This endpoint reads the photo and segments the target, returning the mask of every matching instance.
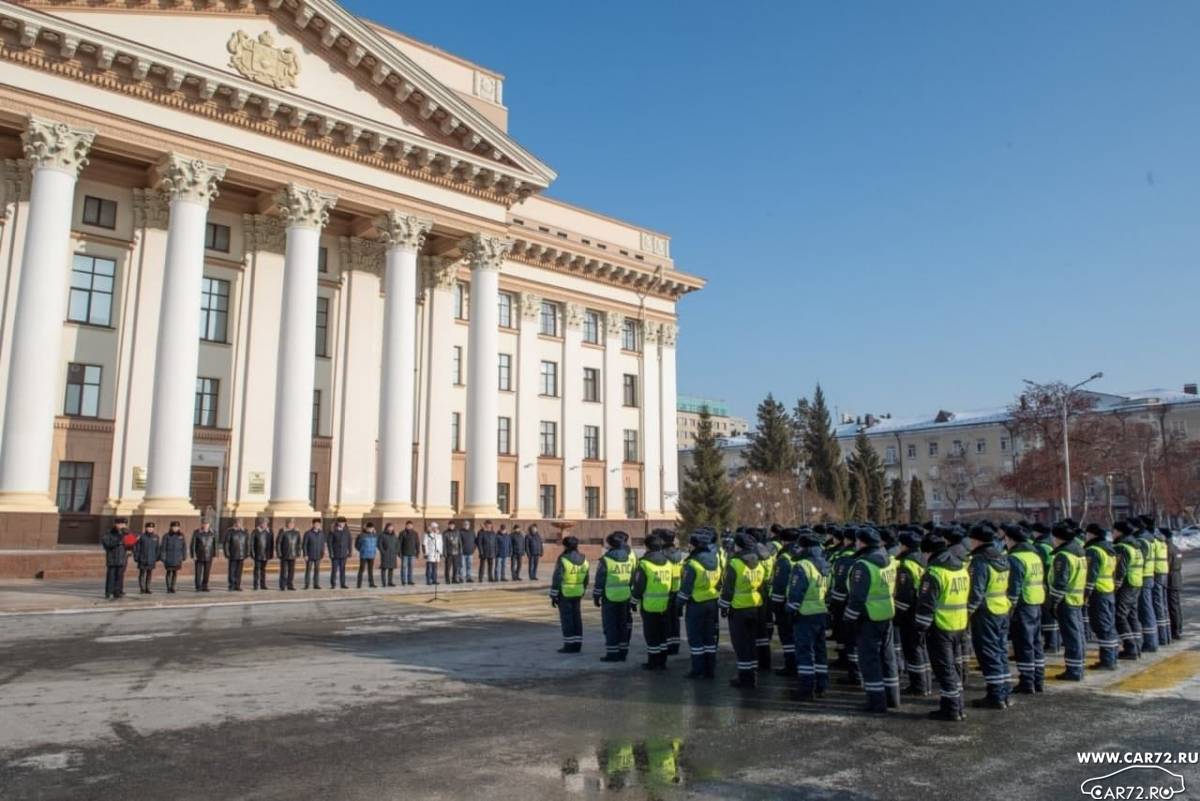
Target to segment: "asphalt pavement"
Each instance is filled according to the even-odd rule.
[[[668,673],[644,673],[639,628],[628,664],[603,664],[598,611],[586,604],[584,653],[560,656],[556,613],[550,607],[541,587],[474,588],[432,601],[427,592],[255,593],[172,596],[171,607],[93,605],[84,584],[46,588],[46,594],[78,599],[49,611],[0,616],[0,799],[148,800],[318,798],[331,801],[411,799],[896,799],[1080,799],[1080,782],[1111,770],[1079,763],[1077,751],[1189,752],[1200,747],[1200,626],[1189,628],[1192,637],[1116,674],[1091,672],[1083,685],[1058,684],[1004,712],[969,711],[965,724],[926,721],[936,699],[906,700],[899,711],[882,718],[861,714],[862,691],[839,687],[818,704],[791,701],[788,681],[770,674],[753,693],[727,687],[733,660],[724,631],[718,681],[686,681],[687,656],[673,658]],[[1187,615],[1200,620],[1200,580],[1187,585]],[[1200,794],[1200,764],[1176,769]],[[982,695],[983,680],[974,674],[968,695]]]

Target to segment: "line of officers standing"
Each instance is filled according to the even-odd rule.
[[[595,573],[591,598],[601,610],[606,662],[627,660],[634,612],[640,610],[647,651],[646,670],[665,670],[668,656],[680,652],[680,619],[685,620],[691,664],[687,679],[714,679],[720,618],[726,618],[738,669],[730,686],[754,689],[758,672],[772,669],[771,642],[778,632],[784,663],[774,673],[796,679],[798,700],[819,699],[828,689],[827,639],[834,639],[843,684],[864,688],[867,712],[882,713],[900,706],[902,672],[908,675],[906,694],[929,697],[936,681],[940,702],[930,719],[963,721],[968,651],[973,650],[987,690],[971,706],[1002,711],[1012,705],[1012,695],[1044,692],[1047,652],[1064,651],[1065,670],[1053,678],[1081,682],[1085,669],[1085,642],[1095,641],[1100,653],[1094,669],[1110,670],[1182,637],[1181,556],[1169,529],[1155,529],[1152,517],[1136,517],[1116,523],[1113,535],[1095,523],[1083,529],[1070,518],[1052,526],[1024,523],[874,527],[870,525],[748,528],[720,537],[710,529],[691,533],[688,552],[675,546],[675,532],[658,529],[645,538],[645,554],[634,556],[626,532],[611,533]],[[588,590],[590,566],[575,537],[568,536],[553,575],[549,599],[559,611],[563,635],[562,653],[580,653],[583,641],[581,603]],[[1019,678],[1011,685],[1010,642]]]

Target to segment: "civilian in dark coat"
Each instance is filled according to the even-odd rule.
[[[460,576],[465,578],[466,583],[473,583],[472,568],[472,562],[476,549],[476,538],[469,521],[464,521],[459,532],[461,547],[461,554],[460,558],[461,566]]]
[[[253,562],[253,589],[258,590],[266,590],[266,568],[269,561],[274,558],[274,536],[265,519],[260,517],[256,522],[256,526],[250,535],[250,552]]]
[[[421,552],[421,536],[415,529],[411,521],[406,521],[404,528],[400,535],[401,585],[413,585],[413,568],[415,559]]]
[[[508,563],[512,553],[511,539],[509,534],[505,525],[501,525],[499,530],[495,537],[496,549],[496,572],[501,582],[508,582]]]
[[[105,552],[106,573],[105,594],[106,599],[116,599],[124,596],[123,584],[125,571],[128,559],[128,553],[124,544],[124,538],[127,528],[127,522],[125,518],[116,518],[112,527],[101,539],[101,544]]]
[[[486,574],[486,580],[494,583],[496,579],[495,570],[495,561],[497,554],[497,533],[493,530],[491,521],[486,521],[483,528],[477,533],[475,541],[479,556],[479,580],[484,582]]]
[[[179,521],[171,521],[167,532],[162,539],[160,551],[160,560],[164,565],[166,572],[166,589],[169,594],[174,594],[176,590],[177,574],[187,555],[187,544],[181,530]]]
[[[320,563],[325,554],[326,537],[321,525],[321,518],[312,518],[310,528],[302,537],[302,549],[304,553],[306,562],[305,569],[305,589],[309,589],[311,583],[313,589],[320,589],[319,579]]]
[[[399,540],[396,534],[394,524],[387,523],[379,537],[378,544],[379,561],[381,584],[386,587],[394,587],[394,572],[398,562]]]
[[[223,547],[224,555],[228,561],[228,591],[242,591],[241,583],[245,558],[250,557],[250,540],[248,532],[243,527],[240,519],[236,519],[233,526],[227,531]]]
[[[539,563],[544,551],[543,541],[535,523],[530,526],[525,539],[525,552],[528,558],[528,573],[530,579],[536,581]]]
[[[521,567],[523,558],[525,554],[526,542],[526,537],[519,525],[514,525],[509,537],[511,552],[511,576],[514,581],[521,581]]]
[[[209,592],[208,584],[212,565],[215,558],[217,549],[217,538],[216,533],[212,531],[207,520],[202,520],[200,528],[193,532],[190,544],[190,556],[195,563],[194,570],[195,588],[197,592]]]
[[[328,549],[331,562],[331,570],[330,577],[331,589],[336,589],[340,580],[341,589],[348,589],[345,574],[345,564],[352,551],[352,539],[345,517],[337,517],[334,529],[330,531],[328,538]]]
[[[139,571],[139,594],[151,594],[150,584],[154,567],[160,557],[160,541],[153,522],[146,522],[144,531],[139,537],[133,549],[133,556]]]
[[[278,532],[275,542],[275,552],[280,561],[279,591],[294,591],[295,562],[303,552],[301,533],[295,528],[293,519],[287,519],[285,527]]]
[[[455,521],[449,521],[446,529],[443,533],[443,546],[442,557],[444,573],[444,582],[449,583],[462,583],[461,570],[461,537],[455,526]]]

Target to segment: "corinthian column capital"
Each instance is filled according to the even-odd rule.
[[[177,153],[168,153],[157,166],[158,188],[169,195],[171,200],[183,200],[204,205],[208,205],[218,195],[218,184],[223,178],[226,171],[226,165],[208,162],[202,159],[184,156]]]
[[[397,248],[419,250],[432,226],[432,221],[396,210],[392,210],[376,221],[376,227],[381,233],[380,238],[388,248]]]
[[[289,227],[299,227],[321,229],[327,224],[330,212],[336,204],[337,196],[331,193],[324,193],[314,188],[302,187],[290,182],[276,196],[276,202],[280,208],[280,213]]]
[[[75,128],[64,123],[47,120],[29,115],[27,129],[21,134],[25,158],[29,160],[33,169],[44,168],[55,169],[76,176],[88,160],[88,155],[95,136],[95,131],[91,129]]]
[[[466,255],[473,269],[498,271],[513,246],[513,241],[480,233],[476,233],[460,242],[460,247]]]

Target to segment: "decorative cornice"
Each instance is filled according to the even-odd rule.
[[[244,214],[243,219],[245,246],[246,252],[267,252],[279,254],[284,254],[286,247],[286,226],[280,218],[261,214]]]
[[[22,134],[24,155],[34,169],[42,168],[59,170],[77,176],[88,161],[87,157],[95,136],[95,130],[71,127],[65,123],[42,119],[29,115],[27,129]]]
[[[625,316],[619,312],[609,311],[605,315],[606,320],[605,324],[608,336],[620,336],[623,332]]]
[[[168,153],[157,166],[158,188],[168,195],[171,200],[182,200],[207,206],[218,194],[218,185],[226,173],[226,165],[211,163],[199,158],[192,158],[175,153]]]
[[[457,280],[458,265],[460,260],[442,256],[427,256],[424,261],[423,269],[424,283],[427,288],[438,290],[448,290],[452,289]]]
[[[390,210],[387,214],[379,218],[376,222],[376,227],[379,231],[381,240],[389,249],[396,248],[400,249],[419,250],[423,244],[427,234],[432,226],[432,221],[396,210]]]
[[[536,294],[528,292],[523,292],[520,296],[520,311],[523,319],[531,321],[535,321],[539,318],[543,298]]]
[[[676,345],[678,333],[678,325],[669,323],[662,325],[662,342],[664,346],[673,347]]]
[[[653,322],[649,322],[643,326],[643,339],[646,344],[655,345],[659,342],[661,332],[661,328],[659,324]]]
[[[299,227],[321,229],[328,223],[329,213],[336,204],[337,196],[331,193],[325,193],[313,188],[299,186],[294,183],[289,183],[274,196],[281,215],[288,227]]]
[[[341,236],[339,241],[342,269],[370,272],[377,275],[381,273],[383,260],[384,248],[383,243],[375,240],[369,240],[357,237]]]
[[[505,258],[513,246],[513,241],[481,233],[476,233],[460,241],[459,246],[466,256],[471,265],[472,269],[499,271]]]
[[[573,329],[582,327],[584,309],[582,305],[571,302],[564,305],[564,323],[565,327]]]
[[[133,203],[134,225],[136,229],[167,229],[169,222],[169,207],[165,192],[147,188],[133,188]]]
[[[562,243],[550,244],[534,241],[522,235],[516,237],[508,259],[559,272],[578,275],[587,279],[667,299],[678,300],[681,296],[704,286],[704,280],[672,270],[668,271],[646,264],[625,264],[616,256],[607,255],[601,256],[582,252],[582,245],[567,250]]]

